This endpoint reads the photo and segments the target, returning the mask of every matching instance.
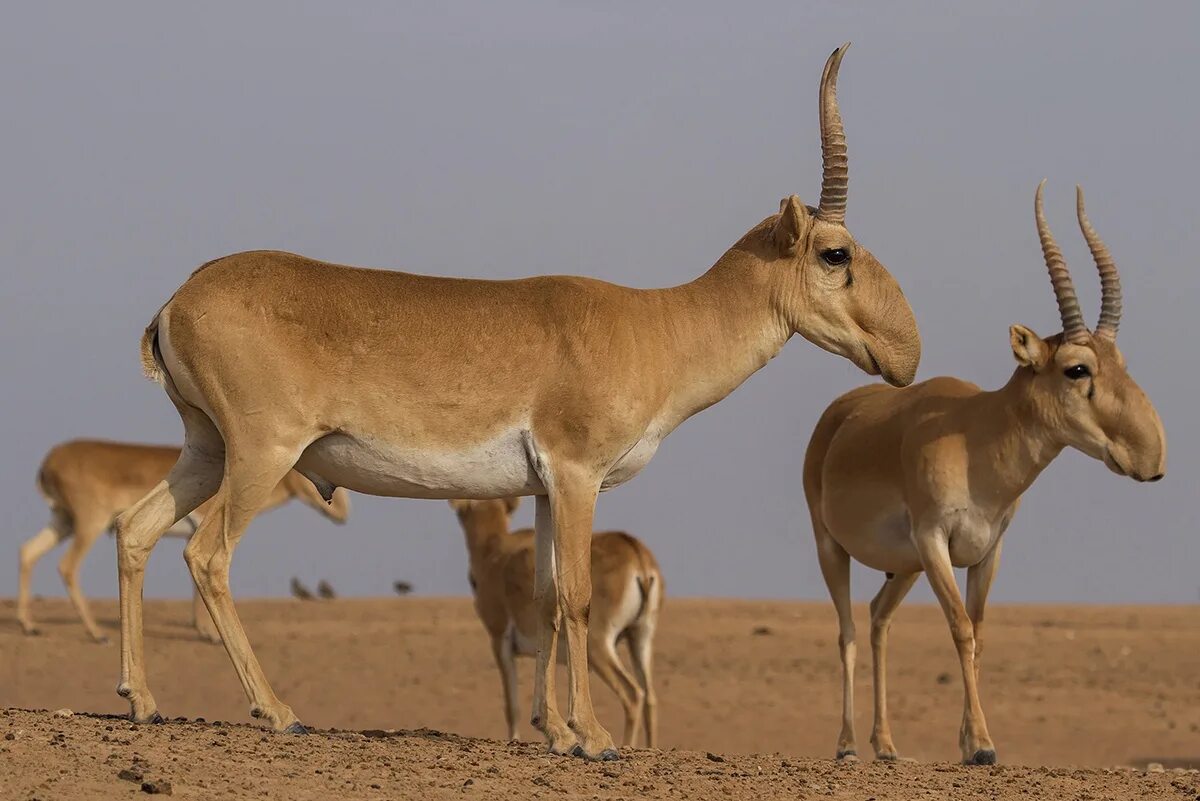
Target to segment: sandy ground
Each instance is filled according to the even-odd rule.
[[[143,793],[142,783],[169,782],[178,797],[419,798],[470,796],[629,798],[825,797],[842,798],[1200,798],[1196,767],[1200,767],[1200,607],[997,607],[989,614],[982,684],[989,724],[1003,766],[971,769],[955,766],[962,694],[953,649],[938,608],[913,606],[901,609],[890,641],[892,730],[901,753],[919,764],[833,764],[840,706],[835,622],[825,604],[669,599],[660,625],[656,661],[663,751],[633,750],[616,766],[545,756],[539,744],[510,745],[493,740],[503,732],[499,682],[483,634],[467,599],[400,598],[325,602],[251,601],[240,604],[241,617],[278,694],[320,733],[307,737],[272,736],[249,723],[246,701],[223,649],[197,641],[187,625],[187,602],[150,602],[147,609],[147,657],[151,686],[164,714],[193,720],[140,727],[106,715],[127,711],[113,691],[119,675],[118,647],[90,644],[65,601],[47,600],[34,606],[44,635],[24,638],[14,623],[12,602],[0,602],[0,709],[0,798],[89,798]],[[860,753],[870,754],[870,660],[865,609],[859,609],[858,728]],[[598,712],[610,730],[620,730],[620,711],[607,689],[596,686]],[[96,612],[116,638],[115,603],[98,602]],[[522,661],[522,699],[529,704],[532,664]],[[80,713],[69,719],[20,710],[62,708]],[[1163,763],[1163,773],[1124,770]]]

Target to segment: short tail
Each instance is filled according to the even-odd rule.
[[[641,620],[652,608],[656,611],[661,608],[664,593],[663,581],[660,569],[653,555],[645,545],[631,536],[626,535],[630,544],[637,554],[638,570],[635,576],[640,594],[640,604],[635,620]]]
[[[145,330],[141,342],[140,353],[143,372],[147,378],[161,385],[165,385],[165,370],[158,341],[159,325],[159,315],[157,314]]]

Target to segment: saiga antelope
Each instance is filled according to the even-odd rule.
[[[661,573],[653,554],[641,541],[623,532],[596,533],[591,540],[592,595],[588,633],[588,656],[590,668],[615,692],[623,708],[625,721],[623,745],[634,746],[639,726],[644,723],[646,746],[657,747],[656,697],[652,685],[652,646],[664,589]],[[464,530],[469,558],[469,578],[478,615],[488,633],[503,685],[508,739],[517,740],[517,679],[515,657],[535,655],[538,614],[534,603],[535,535],[531,528],[509,533],[510,518],[520,498],[473,501],[450,500]],[[627,642],[634,674],[630,675],[617,654],[616,645],[623,639]]]
[[[53,447],[44,458],[37,476],[37,487],[52,510],[50,523],[22,545],[19,552],[19,577],[17,618],[25,634],[38,633],[29,610],[31,572],[37,561],[66,538],[71,541],[59,564],[59,572],[77,612],[90,636],[99,643],[108,641],[94,622],[87,600],[78,586],[78,573],[83,560],[98,538],[112,527],[114,519],[159,483],[179,458],[180,448],[91,440],[72,440]],[[344,522],[348,513],[348,500],[343,490],[327,505],[309,481],[293,471],[286,474],[262,504],[264,511],[296,498],[338,523]],[[197,592],[193,594],[193,622],[201,636],[214,642],[221,640]],[[210,505],[202,504],[166,532],[169,536],[190,537],[204,517]]]
[[[977,693],[985,603],[999,561],[1002,539],[1024,492],[1064,447],[1073,447],[1105,463],[1113,472],[1140,481],[1158,481],[1165,472],[1165,434],[1154,406],[1128,373],[1115,339],[1121,312],[1121,287],[1116,265],[1085,214],[1082,190],[1077,195],[1078,220],[1102,278],[1102,310],[1094,333],[1086,329],[1067,267],[1044,218],[1040,184],[1034,201],[1037,228],[1060,311],[1064,331],[1043,340],[1026,326],[1012,325],[1009,340],[1018,366],[1006,386],[990,393],[957,378],[938,377],[903,389],[870,384],[835,399],[816,425],[804,462],[804,488],[812,519],[820,565],[838,614],[843,675],[843,722],[836,752],[839,759],[854,755],[853,678],[856,651],[849,582],[850,558],[888,574],[885,583],[870,605],[875,702],[872,742],[878,759],[896,759],[886,708],[886,641],[892,615],[921,572],[925,572],[947,618],[961,663],[965,699],[960,745],[965,763],[992,764],[997,759]],[[966,604],[959,598],[953,568],[968,567]]]
[[[122,625],[122,673],[118,692],[130,702],[132,720],[145,721],[160,717],[144,673],[141,594],[147,557],[164,530],[207,498],[220,513],[208,516],[185,550],[186,559],[250,701],[251,713],[280,731],[304,732],[295,712],[275,696],[238,620],[227,583],[230,559],[243,530],[272,487],[293,465],[328,495],[336,485],[375,495],[451,499],[536,495],[536,594],[540,612],[532,724],[547,738],[551,752],[614,759],[619,756],[591,706],[586,653],[592,522],[598,491],[624,483],[644,467],[664,437],[687,418],[722,399],[771,359],[794,333],[895,384],[911,383],[919,362],[920,340],[910,307],[894,278],[844,227],[848,164],[835,87],[843,47],[827,63],[820,90],[824,174],[819,208],[808,208],[794,195],[781,201],[780,211],[755,225],[698,280],[668,289],[637,290],[582,277],[546,276],[507,281],[446,278],[340,266],[281,252],[249,252],[218,259],[199,268],[154,316],[142,339],[142,359],[149,375],[161,381],[185,424],[185,449],[169,476],[117,521]],[[554,696],[554,668],[560,625],[566,632],[570,685],[567,720],[559,714]],[[467,204],[464,225],[481,208]]]

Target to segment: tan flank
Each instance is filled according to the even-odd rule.
[[[185,423],[185,449],[169,477],[117,521],[123,634],[120,693],[130,701],[133,720],[150,720],[159,714],[144,673],[141,596],[146,559],[164,530],[209,497],[215,508],[184,551],[256,716],[278,730],[304,730],[293,710],[275,696],[238,620],[228,588],[228,569],[237,541],[274,483],[294,466],[328,494],[336,485],[375,495],[451,499],[535,495],[539,627],[532,724],[544,734],[552,752],[616,759],[611,736],[596,721],[590,697],[586,650],[592,521],[597,492],[626,482],[645,466],[664,437],[688,417],[722,399],[772,358],[795,332],[895,384],[908,384],[916,372],[921,345],[910,307],[892,276],[844,227],[845,151],[834,89],[842,48],[831,56],[821,90],[826,172],[821,208],[808,208],[795,195],[783,200],[779,211],[753,227],[702,276],[682,286],[642,291],[581,277],[547,276],[505,281],[446,278],[340,266],[281,252],[246,252],[211,262],[194,273],[152,319],[142,343],[144,362],[160,378]],[[559,627],[566,631],[570,684],[567,718],[558,713],[553,684]],[[469,198],[462,209],[463,233],[470,236],[470,219],[501,199]],[[570,263],[570,253],[553,253],[547,263]]]
[[[30,579],[35,563],[64,539],[71,541],[59,564],[59,571],[70,597],[90,636],[98,642],[108,641],[96,625],[87,602],[78,585],[78,574],[82,561],[97,539],[112,527],[116,517],[159,484],[180,456],[180,448],[90,440],[72,440],[53,447],[42,462],[37,479],[38,488],[52,510],[49,524],[21,546],[17,617],[26,635],[38,633],[29,611]],[[310,482],[295,472],[288,472],[265,499],[259,511],[274,508],[296,497],[336,522],[344,522],[348,513],[348,499],[344,491],[338,493],[328,505],[318,494]],[[197,528],[211,505],[205,502],[172,526],[165,534],[188,539]],[[201,636],[214,642],[221,641],[198,593],[194,593],[194,623]]]
[[[623,745],[634,746],[639,728],[644,724],[646,746],[657,747],[656,699],[651,679],[653,640],[664,593],[663,579],[653,554],[640,540],[623,532],[596,533],[591,540],[592,593],[588,634],[588,659],[591,670],[617,695],[625,715]],[[534,598],[535,572],[535,535],[532,528],[509,532],[510,517],[520,498],[475,501],[451,500],[465,534],[470,564],[469,576],[478,615],[488,633],[503,685],[508,738],[518,739],[515,656],[535,656],[538,619]],[[622,664],[615,648],[623,638],[628,647],[634,675]]]
[[[886,637],[893,614],[921,572],[926,573],[945,613],[961,662],[965,693],[960,745],[965,763],[990,764],[997,759],[977,693],[985,602],[999,561],[1003,536],[1026,489],[1065,447],[1073,447],[1105,463],[1115,473],[1141,481],[1157,481],[1165,473],[1166,439],[1156,409],[1128,373],[1115,339],[1121,308],[1119,278],[1111,255],[1089,224],[1078,192],[1078,218],[1101,274],[1103,294],[1101,319],[1094,333],[1086,329],[1065,263],[1044,220],[1040,185],[1035,206],[1039,233],[1065,331],[1044,340],[1021,324],[1010,327],[1011,345],[1018,367],[1005,387],[989,392],[956,378],[936,378],[902,389],[870,384],[834,400],[817,424],[807,451],[803,476],[821,567],[838,613],[844,691],[843,724],[837,747],[839,759],[856,753],[853,719],[853,675],[856,651],[849,587],[850,558],[887,574],[887,580],[871,604],[875,713],[872,741],[877,759],[897,758],[887,718],[885,680]],[[968,567],[966,604],[959,598],[953,568]]]

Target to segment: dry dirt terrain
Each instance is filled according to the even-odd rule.
[[[127,710],[113,691],[119,675],[118,648],[91,644],[65,601],[47,600],[34,605],[44,633],[32,639],[18,633],[11,602],[0,602],[0,724],[0,799],[66,799],[131,797],[170,787],[173,797],[386,798],[820,798],[875,799],[1044,797],[1057,799],[1200,798],[1200,707],[1200,607],[997,607],[989,615],[981,688],[1002,765],[991,769],[956,766],[961,693],[955,656],[939,609],[914,605],[900,610],[891,640],[891,724],[900,752],[918,763],[841,765],[831,762],[840,711],[836,625],[826,604],[669,599],[659,629],[656,667],[663,751],[625,749],[625,761],[604,765],[544,755],[538,743],[508,744],[493,739],[503,732],[498,680],[483,633],[467,599],[396,598],[321,602],[247,601],[239,606],[243,621],[276,690],[316,732],[308,737],[278,736],[256,728],[224,649],[197,641],[187,623],[189,602],[150,602],[147,607],[147,657],[151,685],[169,724],[136,726],[114,716]],[[865,609],[859,609],[859,753],[870,754],[870,660]],[[607,689],[596,684],[597,711],[611,730],[620,730],[619,709]],[[97,603],[98,618],[116,635],[115,603]],[[522,661],[522,698],[529,704],[532,665]],[[28,710],[74,710],[72,718]]]

